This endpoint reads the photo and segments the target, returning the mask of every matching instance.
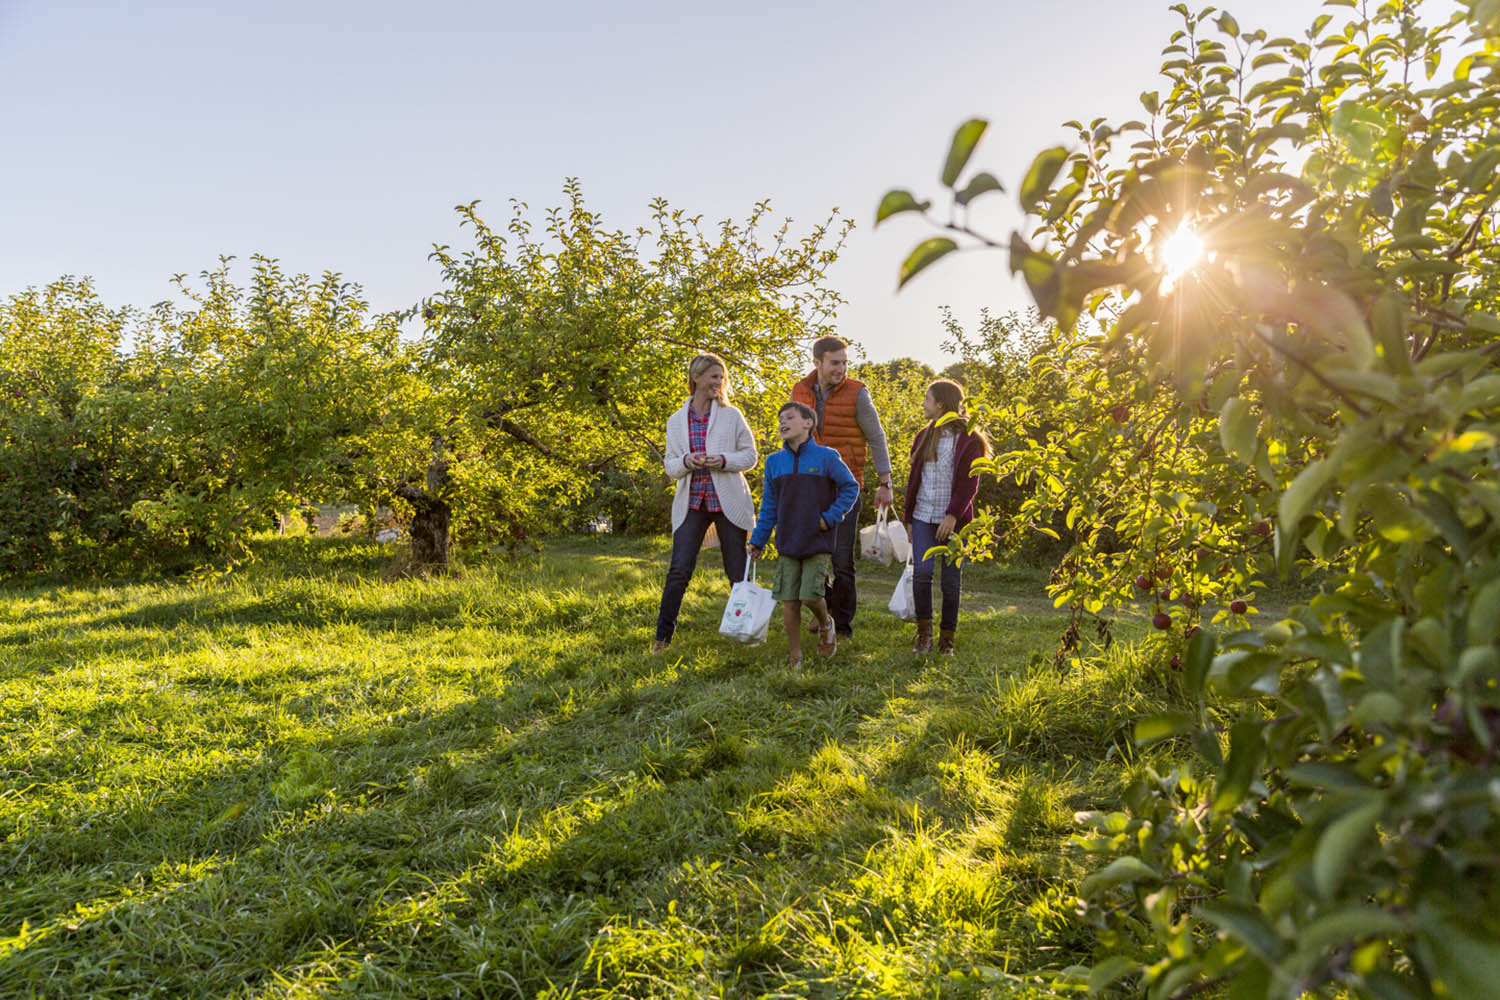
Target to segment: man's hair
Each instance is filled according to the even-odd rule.
[[[795,411],[805,419],[813,421],[816,425],[816,416],[815,412],[812,408],[801,402],[795,401],[789,401],[781,406],[777,412],[778,417],[783,413],[789,410]]]
[[[816,361],[821,361],[825,355],[831,352],[847,349],[847,342],[837,336],[825,336],[815,341],[813,345],[813,356]]]

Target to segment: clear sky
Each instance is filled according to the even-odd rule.
[[[848,300],[839,327],[875,360],[904,355],[941,362],[938,306],[949,303],[971,325],[981,307],[1024,308],[1028,300],[997,253],[953,258],[895,294],[896,268],[926,230],[913,218],[872,227],[878,197],[892,185],[932,194],[952,129],[972,114],[992,121],[972,165],[989,167],[1011,188],[1036,150],[1069,138],[1059,124],[1072,117],[1136,118],[1140,91],[1158,87],[1159,51],[1179,22],[1164,0],[1010,0],[682,2],[412,0],[0,0],[0,296],[68,274],[89,274],[110,303],[146,305],[171,296],[170,275],[210,268],[221,254],[275,256],[293,271],[336,270],[362,285],[376,309],[404,308],[436,289],[437,269],[426,257],[433,242],[464,244],[452,206],[478,198],[496,222],[516,196],[538,210],[561,202],[564,178],[578,176],[589,205],[621,229],[645,223],[653,196],[712,219],[743,217],[760,198],[804,226],[836,206],[860,224],[831,277]],[[1316,0],[1255,0],[1228,5],[1244,27],[1298,35],[1319,10]],[[994,195],[984,224],[1004,236],[1014,220],[1010,195]]]

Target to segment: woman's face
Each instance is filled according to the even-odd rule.
[[[922,403],[923,411],[928,420],[934,420],[943,413],[943,408],[936,400],[930,388],[925,395]]]
[[[713,396],[718,396],[725,380],[725,373],[722,367],[715,365],[699,376],[695,384],[695,389],[701,392],[706,391]]]

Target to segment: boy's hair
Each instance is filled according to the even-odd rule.
[[[821,361],[824,356],[831,352],[847,349],[847,342],[837,336],[825,336],[815,341],[812,350],[815,361]]]
[[[795,411],[805,419],[813,421],[816,425],[816,413],[812,408],[803,403],[796,401],[789,401],[781,406],[776,413],[778,417],[783,413],[789,410]]]

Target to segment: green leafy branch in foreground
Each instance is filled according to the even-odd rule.
[[[1133,976],[1152,998],[1188,997],[1221,987],[1233,998],[1294,997],[1336,989],[1379,998],[1494,997],[1500,971],[1500,777],[1500,494],[1493,471],[1500,458],[1500,266],[1495,205],[1500,197],[1500,9],[1486,0],[1444,24],[1421,24],[1418,3],[1336,0],[1299,39],[1243,30],[1229,13],[1174,5],[1184,22],[1163,53],[1167,92],[1141,95],[1149,121],[1076,125],[1081,148],[1042,152],[1018,189],[1035,229],[1009,238],[1010,265],[1060,331],[1034,364],[1054,370],[1068,388],[1048,433],[1023,439],[1015,422],[999,469],[1039,484],[1024,520],[1064,514],[1078,537],[1051,589],[1058,600],[1103,608],[1166,582],[1155,626],[1178,639],[1192,704],[1184,712],[1141,719],[1137,741],[1176,740],[1193,754],[1175,771],[1144,776],[1121,812],[1082,815],[1084,848],[1121,855],[1081,885],[1081,910],[1100,932],[1105,954],[1078,978],[1096,993]],[[1270,569],[1322,580],[1318,596],[1270,626],[1247,628],[1248,589]],[[967,122],[956,136],[941,180],[954,193],[981,129]],[[918,245],[901,270],[902,283],[959,247],[947,236]],[[881,216],[931,207],[893,191]]]

